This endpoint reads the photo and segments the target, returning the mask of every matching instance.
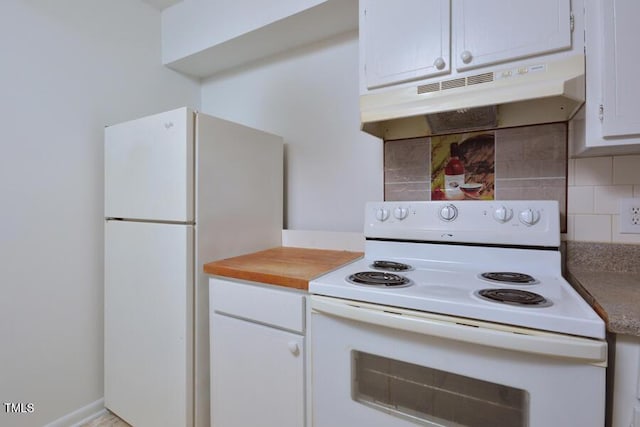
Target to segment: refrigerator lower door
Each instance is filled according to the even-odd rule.
[[[194,231],[192,226],[184,225],[118,221],[106,221],[105,238],[105,406],[129,423],[138,427],[178,426],[192,426],[193,354],[192,322],[193,302],[193,247]]]

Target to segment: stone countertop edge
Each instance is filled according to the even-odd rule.
[[[578,242],[568,241],[566,248],[566,278],[605,321],[608,332],[640,337],[640,245],[616,244],[589,242]]]

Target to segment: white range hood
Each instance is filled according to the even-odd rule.
[[[491,70],[440,79],[426,84],[390,89],[360,96],[360,104],[362,130],[385,140],[389,140],[461,132],[480,129],[488,129],[567,121],[573,117],[585,101],[585,55],[575,55],[552,62],[539,62],[524,66],[511,67],[507,64]]]

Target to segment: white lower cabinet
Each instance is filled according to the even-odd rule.
[[[640,427],[640,337],[624,335],[616,335],[613,388],[612,392],[613,396],[612,420],[611,427]]]
[[[273,427],[305,427],[305,339],[304,334],[306,293],[255,283],[212,278],[210,282],[211,386],[211,414],[213,427],[243,427],[250,426]]]

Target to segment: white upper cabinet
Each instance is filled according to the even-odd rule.
[[[361,89],[363,93],[383,87],[429,79],[433,77],[480,69],[485,66],[522,60],[558,53],[582,53],[582,34],[579,41],[572,36],[573,26],[571,0],[406,0],[397,1],[379,0],[360,0],[360,35]],[[581,0],[574,0],[581,10]]]
[[[604,24],[603,29],[603,46],[604,58],[602,70],[604,83],[602,96],[603,106],[603,114],[602,133],[604,137],[611,137],[640,134],[640,115],[638,111],[638,100],[640,96],[640,62],[634,53],[638,51],[638,43],[640,39],[640,29],[637,24],[640,16],[640,3],[636,0],[614,0],[609,2],[603,11]]]
[[[593,0],[585,3],[586,90],[586,105],[580,117],[571,124],[572,134],[570,139],[573,155],[578,156],[633,154],[640,153],[640,116],[637,105],[640,94],[640,61],[635,54],[640,36],[640,28],[636,20],[640,15],[640,3],[636,0]]]
[[[400,2],[393,2],[386,0],[365,0],[360,2],[360,41],[366,60],[364,74],[367,88],[374,88],[396,83],[421,79],[450,72],[450,66],[450,11],[449,0],[404,0]]]
[[[571,9],[569,0],[454,0],[452,2],[454,53],[453,59],[457,70],[461,71],[491,64],[504,62],[516,59],[540,55],[571,48]]]

